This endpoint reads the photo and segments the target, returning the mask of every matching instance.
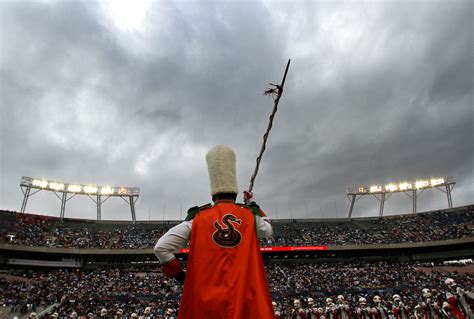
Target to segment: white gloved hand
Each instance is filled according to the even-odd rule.
[[[243,194],[244,192],[244,199],[246,203],[250,203],[255,202],[255,199],[253,193],[248,191],[244,191]]]

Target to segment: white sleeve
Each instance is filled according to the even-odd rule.
[[[273,236],[273,230],[269,220],[267,217],[263,217],[256,215],[255,214],[255,218],[257,233],[258,237],[263,238],[269,238]]]
[[[168,230],[163,236],[159,239],[154,248],[154,252],[161,264],[165,263],[175,258],[174,253],[176,251],[183,246],[189,239],[192,227],[192,221],[185,221]]]

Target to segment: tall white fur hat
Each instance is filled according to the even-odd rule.
[[[238,194],[238,188],[236,174],[236,159],[234,151],[225,145],[218,145],[209,150],[206,156],[206,159],[211,187],[211,195],[214,195],[222,193],[231,193]]]

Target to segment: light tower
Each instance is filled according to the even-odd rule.
[[[369,187],[360,185],[353,187],[347,189],[347,196],[350,202],[348,216],[349,220],[351,218],[355,202],[363,196],[370,195],[374,196],[380,203],[379,212],[379,217],[382,217],[384,212],[384,205],[386,200],[394,193],[403,193],[412,198],[412,209],[413,213],[417,213],[417,199],[426,189],[437,189],[447,194],[448,208],[453,208],[451,193],[455,185],[454,177],[446,177],[444,178],[434,178],[426,180],[420,180],[413,182],[408,182],[390,183],[384,186],[378,185],[373,185]]]
[[[22,177],[20,184],[24,196],[21,208],[21,212],[24,213],[27,205],[28,199],[39,191],[46,191],[53,192],[58,197],[61,202],[60,217],[64,219],[67,201],[78,195],[84,195],[90,198],[97,205],[97,220],[101,220],[102,204],[111,197],[121,197],[130,207],[132,220],[134,224],[136,220],[135,204],[139,197],[139,188],[135,187],[126,187],[122,186],[118,187],[102,186],[91,185],[73,184],[54,181],[44,179],[40,179],[28,177]],[[32,188],[35,191],[31,192]]]

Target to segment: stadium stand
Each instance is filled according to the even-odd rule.
[[[472,236],[474,232],[474,205],[454,209],[425,213],[402,215],[381,218],[362,218],[349,220],[322,220],[318,221],[298,220],[290,221],[286,220],[273,222],[274,232],[274,238],[266,242],[261,242],[262,246],[311,245],[356,245],[427,242],[433,241],[464,238]],[[178,221],[171,221],[167,223],[149,222],[135,223],[99,222],[88,220],[66,219],[35,215],[23,214],[12,212],[0,211],[2,231],[2,240],[6,243],[19,245],[67,248],[131,249],[152,248],[160,236],[172,226],[176,225]]]
[[[28,309],[34,310],[39,307],[44,307],[56,303],[60,304],[49,311],[67,315],[74,311],[83,316],[92,313],[99,317],[102,307],[114,313],[120,309],[129,316],[134,312],[143,315],[146,307],[151,307],[154,314],[164,316],[168,308],[178,311],[181,288],[176,282],[165,279],[159,267],[141,266],[126,266],[122,267],[102,267],[95,269],[38,269],[18,268],[5,270],[0,277],[0,304],[10,309],[11,313],[27,313]],[[408,263],[374,261],[344,264],[307,262],[303,263],[286,262],[282,263],[266,263],[267,274],[273,299],[278,303],[282,314],[290,314],[293,299],[307,300],[310,296],[318,307],[324,307],[326,297],[331,297],[335,300],[338,294],[343,294],[352,310],[356,308],[358,298],[363,296],[370,300],[376,295],[383,295],[385,305],[389,306],[392,294],[397,293],[402,296],[405,304],[413,310],[421,299],[421,289],[430,288],[436,293],[435,297],[440,306],[445,299],[446,289],[443,284],[446,278],[452,278],[462,287],[471,288],[473,283],[473,263],[460,267],[448,267],[416,262]]]
[[[270,248],[278,246],[325,246],[323,251],[264,251],[264,259],[272,297],[282,318],[296,318],[293,302],[297,298],[306,313],[321,307],[320,319],[333,319],[326,298],[337,299],[338,295],[345,295],[345,305],[351,309],[349,318],[360,318],[357,311],[359,297],[366,298],[371,309],[375,309],[373,297],[380,294],[388,315],[394,316],[393,294],[399,294],[410,315],[414,315],[416,310],[420,311],[423,300],[422,288],[432,289],[433,302],[437,302],[441,310],[450,290],[445,280],[452,277],[469,295],[474,285],[474,265],[472,261],[447,265],[448,260],[471,258],[474,254],[473,216],[474,205],[447,210],[379,218],[359,218],[350,220],[278,220],[273,222],[275,236],[269,241],[262,241],[261,246]],[[160,236],[178,222],[124,222],[66,219],[4,211],[0,211],[0,317],[27,317],[32,311],[44,318],[62,317],[109,318],[131,318],[133,313],[142,318],[175,318],[178,311],[181,288],[177,282],[164,277],[153,254],[152,248]],[[186,256],[185,252],[177,256],[185,264]]]

